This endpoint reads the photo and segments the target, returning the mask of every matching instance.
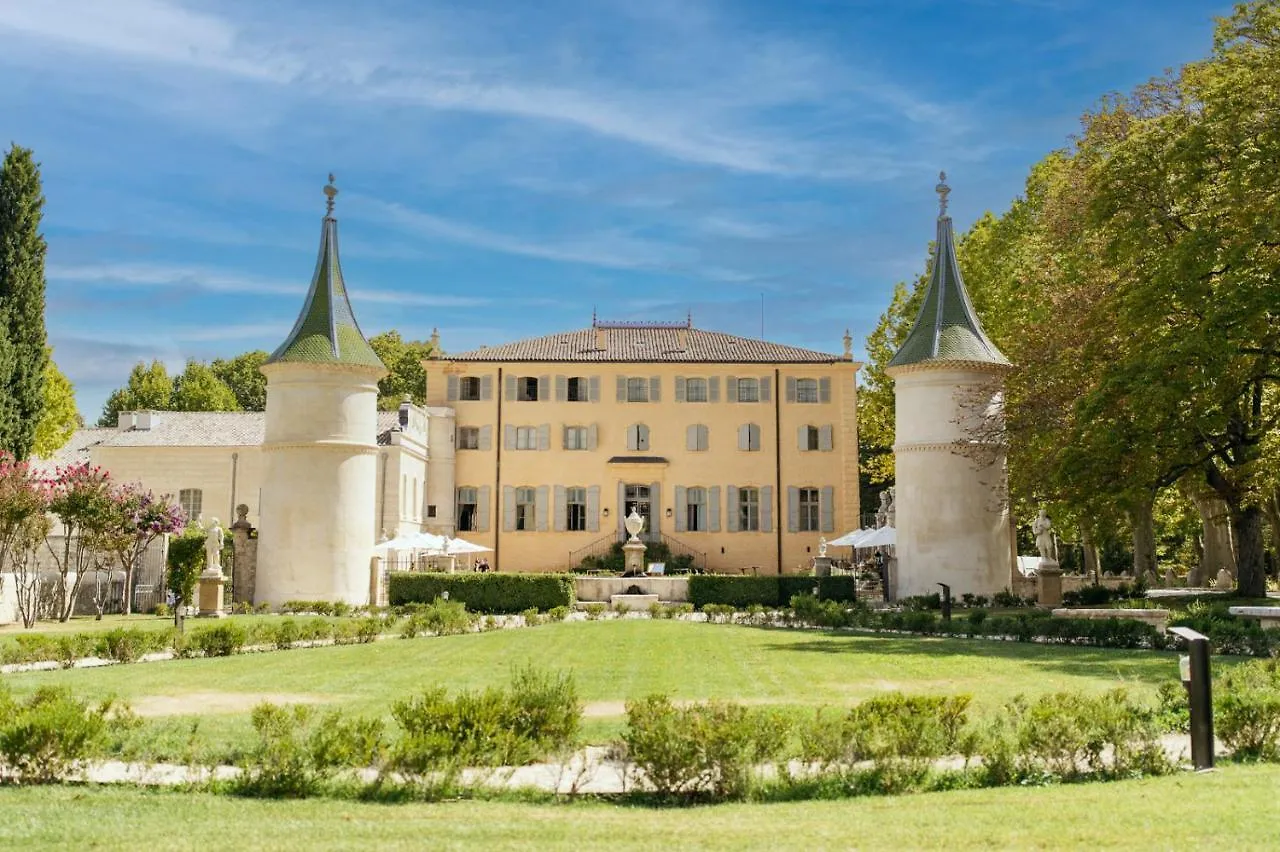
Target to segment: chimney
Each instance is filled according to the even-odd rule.
[[[157,425],[159,412],[151,411],[139,411],[134,413],[135,420],[134,423],[136,429],[143,431],[149,431]]]
[[[688,351],[689,347],[689,327],[686,326],[679,329],[678,336],[678,347],[680,351]]]
[[[122,411],[118,412],[117,427],[118,431],[127,431],[131,429],[135,426],[136,417],[136,413],[131,411]]]
[[[598,325],[595,325],[595,349],[598,351],[604,351],[607,347],[606,330]]]

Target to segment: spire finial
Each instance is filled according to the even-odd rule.
[[[686,327],[691,328],[693,327],[692,315],[691,308],[687,312],[686,323]]]
[[[948,196],[951,190],[946,181],[946,174],[943,170],[939,176],[939,182],[934,190],[939,194],[940,203],[939,218],[944,218],[947,214]]]
[[[845,359],[851,359],[852,355],[852,338],[849,329],[846,327],[842,341],[843,343],[843,355]]]
[[[334,200],[339,191],[334,185],[335,177],[333,173],[329,173],[328,178],[328,183],[323,190],[327,198],[326,205],[326,216],[332,216],[334,209]]]

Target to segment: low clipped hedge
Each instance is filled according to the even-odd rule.
[[[694,575],[689,578],[690,601],[699,609],[708,604],[728,605],[741,608],[757,605],[769,607],[787,607],[795,595],[813,595],[815,587],[820,600],[851,601],[855,596],[855,579],[851,576],[814,577],[810,576],[750,576]]]
[[[431,602],[448,592],[448,600],[463,603],[469,611],[483,613],[519,613],[532,608],[542,611],[573,606],[575,600],[573,578],[567,574],[506,574],[496,573],[452,574],[405,572],[393,572],[389,578],[389,601],[392,606]]]

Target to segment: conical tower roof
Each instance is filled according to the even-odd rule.
[[[952,220],[946,211],[949,189],[944,172],[936,189],[941,197],[931,278],[920,312],[906,339],[888,364],[889,368],[933,363],[942,364],[959,362],[1008,367],[1013,366],[984,333],[966,290],[956,257]]]
[[[349,301],[339,260],[337,222],[333,215],[334,198],[338,193],[331,174],[326,188],[327,208],[323,221],[318,259],[308,295],[293,329],[282,344],[268,358],[267,363],[295,362],[365,367],[385,371],[385,366],[371,347],[358,325]]]

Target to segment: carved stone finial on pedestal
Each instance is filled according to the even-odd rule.
[[[1229,570],[1224,567],[1218,571],[1214,588],[1228,591],[1233,589],[1235,584],[1234,578]]]

